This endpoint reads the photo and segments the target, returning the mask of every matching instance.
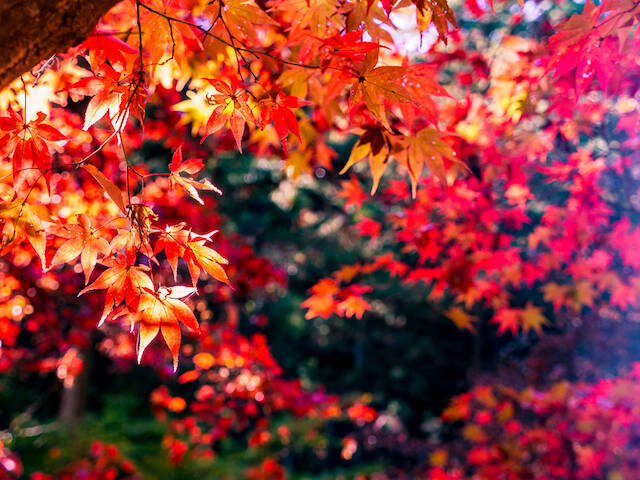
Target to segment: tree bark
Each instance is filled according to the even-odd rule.
[[[83,362],[83,369],[70,387],[63,386],[60,405],[59,416],[60,421],[68,428],[74,428],[84,413],[89,383],[89,375],[93,359],[93,349],[90,347],[85,349],[80,349],[78,353],[80,358]]]
[[[23,73],[30,70],[40,62],[81,42],[91,33],[97,22],[118,0],[0,0],[0,90],[5,87]]]

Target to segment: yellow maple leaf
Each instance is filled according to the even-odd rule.
[[[540,335],[542,334],[542,326],[549,323],[542,313],[540,308],[533,306],[530,301],[520,313],[521,327],[526,334],[529,330],[533,330]]]
[[[445,313],[448,318],[461,330],[468,330],[471,332],[475,332],[474,323],[476,321],[476,317],[470,315],[463,310],[459,307],[452,307]]]

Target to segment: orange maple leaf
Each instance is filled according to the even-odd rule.
[[[14,199],[4,202],[0,202],[0,219],[4,224],[2,228],[0,248],[0,255],[4,255],[12,250],[22,242],[26,238],[40,258],[42,269],[45,270],[46,266],[45,254],[46,250],[46,233],[45,224],[50,223],[54,223],[47,208],[41,205],[33,205],[26,203],[18,199]]]
[[[308,309],[308,310],[304,318],[309,319],[316,317],[327,318],[334,312],[337,302],[334,297],[338,292],[338,287],[335,281],[330,279],[323,279],[311,288],[312,295],[302,303],[302,307]]]
[[[152,289],[146,289],[141,295],[134,321],[140,324],[140,337],[138,347],[138,361],[139,363],[145,350],[157,335],[161,332],[164,339],[172,354],[174,371],[176,371],[178,362],[178,356],[181,340],[180,321],[192,330],[199,331],[198,323],[192,311],[182,300],[195,292],[195,288],[179,286],[170,288],[160,288],[157,292]]]
[[[404,86],[402,81],[407,69],[400,66],[386,66],[376,67],[378,59],[378,49],[368,52],[363,63],[356,75],[356,80],[350,89],[349,102],[352,109],[362,101],[374,116],[387,130],[391,130],[387,114],[388,109],[384,103],[414,103],[410,94]]]
[[[353,165],[367,158],[373,179],[371,194],[375,193],[378,187],[379,183],[388,163],[389,155],[389,134],[380,128],[368,128],[355,145],[346,164],[340,172],[340,174],[344,174]]]
[[[449,144],[444,141],[441,134],[436,130],[432,128],[424,128],[414,135],[406,137],[404,142],[405,147],[398,155],[398,161],[407,167],[410,176],[412,188],[412,198],[416,196],[417,184],[426,163],[432,174],[436,175],[443,185],[447,185],[445,160],[452,162],[458,162],[456,154]]]
[[[136,74],[127,75],[126,71],[120,71],[115,69],[107,63],[103,64],[95,68],[95,76],[87,77],[66,88],[71,93],[92,97],[86,108],[83,129],[87,129],[107,114],[110,123],[116,131],[120,131],[127,122],[130,111],[142,122],[144,114],[144,106],[146,94],[146,90],[142,87],[140,77]]]
[[[355,295],[349,295],[346,299],[337,304],[336,308],[336,312],[341,316],[346,317],[352,317],[354,316],[360,320],[363,316],[364,312],[370,309],[371,305],[365,300],[361,296]]]
[[[154,249],[155,255],[163,249],[176,279],[177,273],[177,258],[183,258],[187,263],[194,288],[196,285],[202,269],[216,279],[226,284],[230,283],[226,273],[222,265],[227,265],[229,261],[216,251],[204,244],[218,231],[213,231],[204,235],[199,235],[184,229],[185,223],[172,226],[167,226],[164,231],[160,230],[154,232],[161,234]]]
[[[96,265],[99,253],[107,257],[111,251],[109,243],[104,238],[96,236],[97,229],[91,228],[91,221],[86,215],[82,214],[77,217],[78,223],[65,225],[59,228],[56,228],[54,233],[59,236],[67,239],[58,249],[51,262],[49,269],[65,263],[69,263],[75,259],[80,255],[81,259],[81,263],[85,277],[85,284],[88,283],[91,274]]]
[[[220,80],[205,78],[219,93],[213,94],[207,96],[207,101],[215,107],[207,122],[205,129],[205,134],[202,139],[201,144],[205,140],[207,136],[216,132],[228,122],[235,139],[238,149],[241,153],[242,149],[241,143],[245,128],[245,123],[255,123],[255,118],[248,103],[249,96],[247,92],[239,81],[233,81],[229,84]]]
[[[446,316],[461,330],[468,330],[471,332],[475,332],[474,322],[476,321],[476,317],[470,315],[463,310],[459,307],[453,307],[445,312]]]
[[[426,31],[430,24],[433,23],[439,35],[440,39],[446,42],[446,36],[449,30],[449,22],[453,27],[457,27],[457,23],[454,12],[449,6],[446,0],[412,0],[416,7],[417,22],[420,32]]]
[[[501,334],[509,330],[514,335],[516,335],[520,326],[520,311],[517,309],[507,308],[503,308],[498,310],[492,319],[492,323],[498,324],[498,334]]]
[[[107,289],[104,309],[100,320],[98,326],[102,324],[112,310],[123,302],[133,311],[137,311],[138,303],[144,289],[153,290],[153,284],[148,273],[149,267],[142,265],[133,265],[122,256],[107,258],[101,262],[109,267],[94,282],[83,289],[78,295],[79,296],[89,291]]]

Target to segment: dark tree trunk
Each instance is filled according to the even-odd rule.
[[[0,0],[0,89],[5,87],[23,73],[30,70],[40,62],[81,42],[90,34],[100,17],[106,13],[119,0]]]
[[[68,427],[73,428],[84,413],[89,382],[89,373],[93,358],[93,352],[91,348],[79,350],[79,355],[83,363],[83,368],[81,372],[70,387],[63,386],[60,405],[59,416],[60,421]]]

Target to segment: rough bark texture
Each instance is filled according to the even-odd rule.
[[[41,61],[82,41],[89,35],[97,22],[118,0],[0,0],[0,89],[5,87],[23,73],[30,70]]]

